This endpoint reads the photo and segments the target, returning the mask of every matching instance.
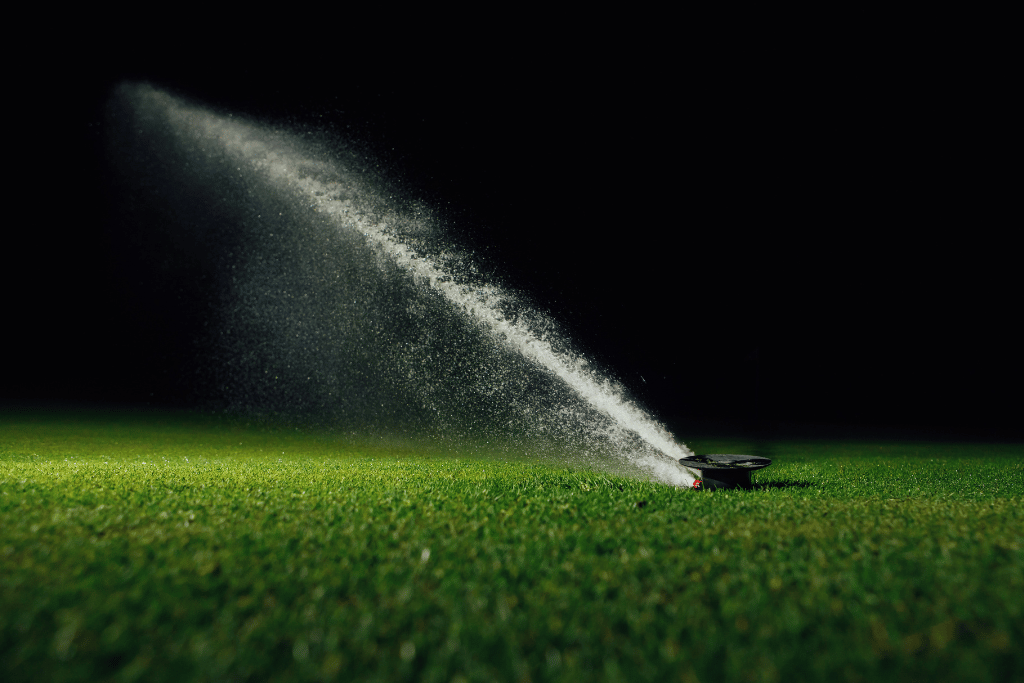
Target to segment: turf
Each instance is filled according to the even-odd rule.
[[[799,442],[770,443],[775,465],[756,474],[754,491],[692,491],[520,459],[472,457],[401,444],[255,427],[186,415],[38,414],[8,412],[0,420],[0,678],[9,681],[258,681],[344,680],[503,681],[650,680],[715,681],[869,680],[1024,680],[1024,449],[1021,445]],[[743,452],[749,442],[690,441],[699,452]]]

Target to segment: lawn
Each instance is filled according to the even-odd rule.
[[[0,678],[6,681],[369,681],[569,681],[1024,680],[1024,445],[796,441],[768,443],[775,464],[755,474],[752,491],[692,491],[476,449],[459,453],[406,440],[332,435],[184,414],[8,412],[0,416]],[[687,443],[698,452],[749,452],[750,442],[693,438]]]

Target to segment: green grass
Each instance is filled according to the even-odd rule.
[[[10,413],[0,417],[0,678],[7,681],[574,680],[790,681],[803,680],[1024,680],[1024,448],[1018,445],[781,442],[770,444],[775,465],[755,475],[756,491],[697,492],[550,465],[431,452],[406,443],[361,442],[186,416]],[[744,452],[750,443],[705,440],[690,443],[700,452]]]

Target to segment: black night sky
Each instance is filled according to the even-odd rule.
[[[6,405],[50,403],[188,407],[194,399],[187,378],[197,352],[193,342],[207,299],[189,256],[170,252],[160,238],[123,219],[126,196],[112,182],[104,158],[103,105],[111,88],[123,79],[145,80],[223,109],[350,136],[377,157],[404,189],[441,207],[457,235],[509,284],[527,292],[663,421],[681,433],[695,423],[770,430],[777,424],[821,424],[997,438],[1020,435],[1019,285],[1001,218],[992,206],[1000,185],[972,170],[985,136],[944,107],[954,95],[927,77],[808,62],[774,62],[772,67],[682,64],[673,52],[622,55],[609,48],[584,55],[524,59],[502,54],[411,55],[395,66],[365,63],[351,54],[301,69],[272,60],[205,59],[202,68],[154,57],[86,58],[25,87],[17,153],[25,155],[23,182],[10,198],[4,250],[5,369],[0,398]]]

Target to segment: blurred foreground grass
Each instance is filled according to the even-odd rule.
[[[604,680],[762,681],[823,680],[1024,680],[1024,449],[1019,445],[914,444],[802,442],[770,444],[775,465],[757,474],[755,491],[700,492],[531,462],[427,453],[410,445],[383,445],[178,415],[10,414],[0,417],[0,676],[7,681],[369,680],[477,681]],[[739,441],[690,442],[698,452],[741,452],[751,446]]]

